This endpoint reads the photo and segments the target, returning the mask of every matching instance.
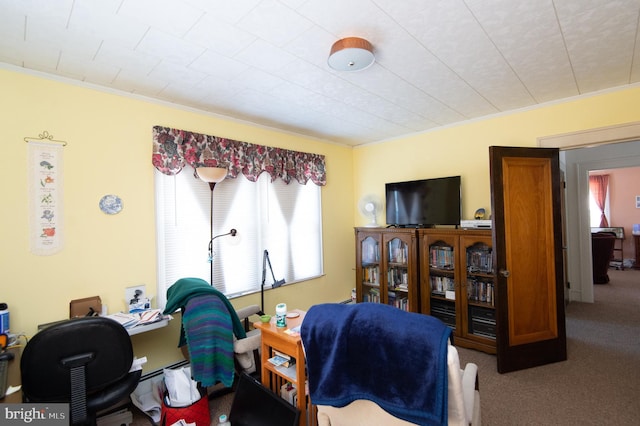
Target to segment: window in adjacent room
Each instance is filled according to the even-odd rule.
[[[268,251],[276,280],[285,279],[287,284],[319,276],[323,273],[322,251],[321,188],[309,181],[305,186],[294,180],[287,185],[280,178],[271,183],[268,173],[262,173],[257,182],[251,182],[243,176],[228,178],[215,186],[214,193],[214,235],[226,233],[235,228],[239,232],[236,237],[227,236],[214,239],[214,286],[230,297],[260,291],[262,279],[264,249]],[[167,288],[180,278],[197,277],[210,282],[210,264],[208,260],[208,247],[210,235],[210,190],[208,184],[194,177],[192,168],[187,167],[175,176],[167,176],[155,170],[158,268],[158,306],[164,306]],[[267,264],[265,288],[269,288],[273,281]]]
[[[590,227],[608,227],[609,223],[608,219],[610,216],[609,193],[609,175],[603,174],[595,174],[591,173],[589,177],[589,203]]]

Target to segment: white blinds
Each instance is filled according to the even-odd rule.
[[[226,236],[215,239],[213,247],[214,286],[230,297],[261,290],[263,251],[267,249],[276,278],[291,283],[323,274],[322,259],[321,187],[310,183],[304,185],[294,182],[287,185],[279,179],[272,183],[265,172],[254,184],[242,176],[235,179],[227,179],[216,185],[214,192],[214,235],[227,233],[233,227],[239,232],[236,237]],[[210,234],[210,190],[208,185],[193,176],[192,169],[188,167],[176,176],[166,176],[155,170],[158,262],[158,306],[164,306],[167,288],[180,278],[195,277],[210,281],[210,265],[207,260]],[[271,274],[267,270],[266,289],[272,284]]]

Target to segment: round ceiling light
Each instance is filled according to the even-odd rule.
[[[349,37],[336,41],[333,45],[328,60],[328,65],[333,69],[339,71],[356,71],[366,69],[374,63],[375,59],[371,43],[364,39],[356,37]]]

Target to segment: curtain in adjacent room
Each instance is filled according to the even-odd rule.
[[[608,187],[609,175],[593,175],[589,177],[589,188],[597,205],[601,212],[601,218],[600,222],[599,227],[609,227],[608,220],[605,213],[605,204],[607,196]]]

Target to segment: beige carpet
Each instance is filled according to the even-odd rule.
[[[566,310],[568,357],[567,361],[501,375],[497,373],[495,356],[472,350],[458,348],[462,363],[473,362],[479,365],[482,418],[483,425],[640,425],[640,271],[630,270],[621,271],[610,269],[611,283],[595,286],[595,303],[570,303]],[[228,414],[232,398],[230,394],[211,401],[212,425],[216,425],[218,416],[223,413]],[[138,426],[151,424],[142,416],[136,413],[133,425]]]
[[[609,270],[610,284],[595,286],[595,303],[570,303],[566,310],[568,361],[501,375],[496,372],[495,357],[472,350],[460,349],[461,362],[475,362],[479,367],[482,416],[483,425],[640,425],[640,271],[630,270]]]

